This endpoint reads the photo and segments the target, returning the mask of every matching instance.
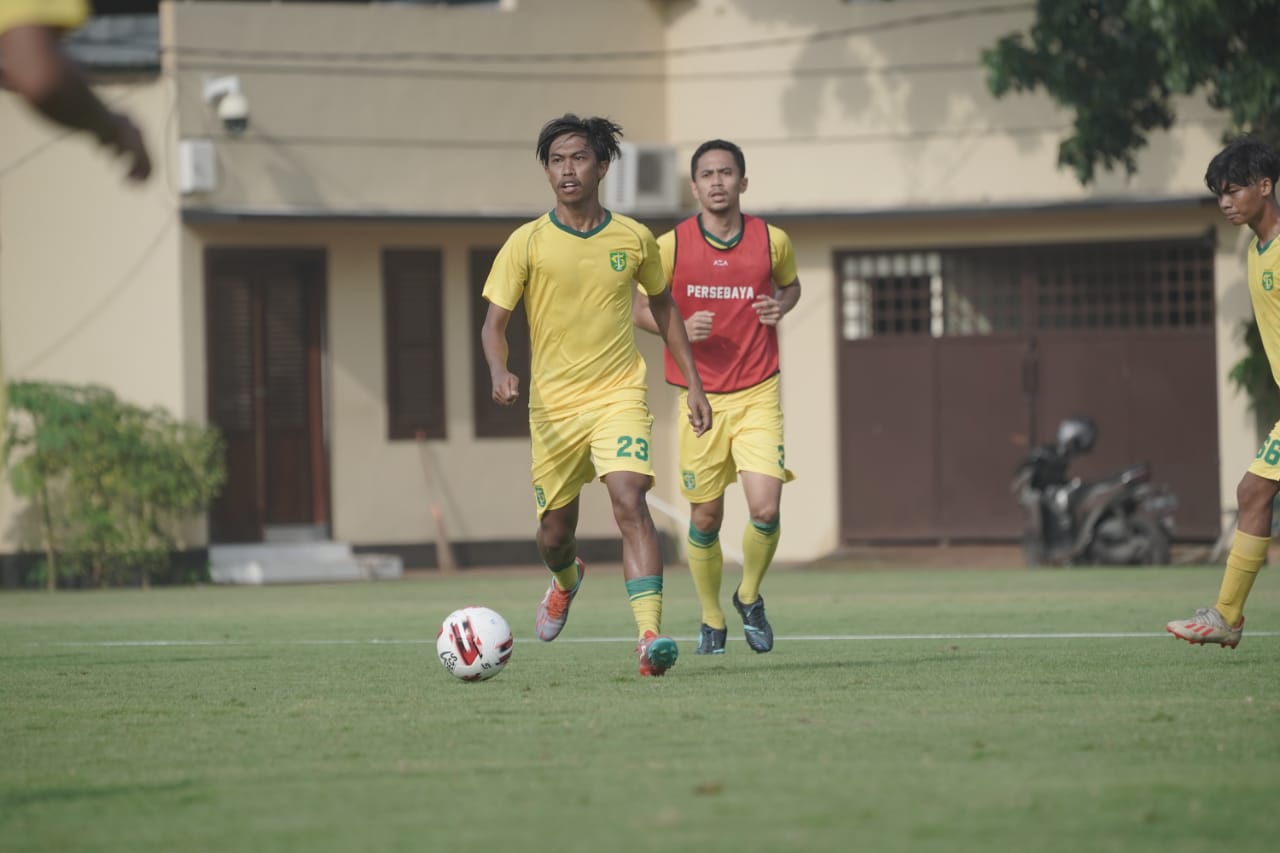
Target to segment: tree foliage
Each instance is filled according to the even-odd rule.
[[[1042,89],[1073,113],[1072,132],[1059,144],[1059,166],[1072,169],[1082,184],[1092,183],[1099,167],[1109,171],[1122,164],[1129,175],[1136,171],[1136,155],[1153,131],[1168,129],[1176,121],[1174,97],[1202,93],[1210,105],[1229,114],[1231,135],[1248,132],[1275,144],[1280,142],[1280,54],[1276,37],[1280,30],[1280,0],[1037,0],[1035,21],[1029,31],[1007,34],[982,55],[993,95]]]
[[[173,550],[179,546],[181,522],[206,510],[225,480],[220,436],[213,428],[180,422],[161,409],[145,409],[118,400],[111,391],[99,387],[27,382],[10,385],[10,415],[3,452],[14,492],[29,501],[45,556],[48,587],[54,588],[58,578],[88,572],[96,584],[136,576],[145,586],[151,573],[167,565]]]

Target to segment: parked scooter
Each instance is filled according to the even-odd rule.
[[[1086,564],[1119,565],[1133,564],[1156,565],[1168,563],[1177,501],[1167,486],[1152,484],[1150,468],[1146,463],[1134,465],[1100,481],[1089,483],[1068,476],[1067,471],[1072,458],[1093,448],[1099,430],[1090,417],[1067,418],[1058,427],[1056,444],[1033,448],[1018,467],[1011,487],[1025,511],[1024,549],[1028,566]]]

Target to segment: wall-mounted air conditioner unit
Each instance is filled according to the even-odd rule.
[[[603,184],[602,204],[607,208],[622,213],[675,213],[679,206],[679,175],[673,146],[621,142],[621,157],[612,164]]]
[[[182,139],[178,141],[177,156],[178,190],[182,194],[214,192],[217,188],[218,180],[216,153],[212,139]]]

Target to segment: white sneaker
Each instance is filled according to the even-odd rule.
[[[1168,622],[1165,629],[1177,638],[1185,640],[1192,644],[1204,644],[1215,643],[1225,647],[1236,648],[1241,639],[1244,620],[1243,615],[1236,626],[1228,626],[1223,616],[1214,608],[1198,608],[1191,619]]]

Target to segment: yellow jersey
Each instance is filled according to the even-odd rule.
[[[1280,238],[1273,239],[1265,246],[1259,246],[1256,235],[1250,242],[1248,251],[1247,272],[1249,293],[1260,334],[1275,381],[1280,385]]]
[[[80,27],[89,16],[89,6],[87,0],[0,0],[0,33],[22,25],[47,26],[63,29],[74,29]]]
[[[637,283],[648,295],[657,295],[666,288],[657,244],[650,229],[628,217],[607,211],[601,224],[589,232],[577,232],[560,223],[552,211],[515,230],[499,252],[483,289],[484,299],[506,310],[513,310],[523,297],[530,328],[531,372],[529,379],[530,420],[551,420],[622,400],[645,400],[647,388],[645,363],[635,344],[631,315],[632,293]]]

